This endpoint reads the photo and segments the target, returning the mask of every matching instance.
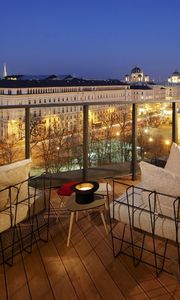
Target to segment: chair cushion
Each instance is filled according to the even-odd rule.
[[[135,189],[134,196],[133,198],[133,192],[131,187],[128,192],[128,200],[126,192],[110,204],[110,213],[111,217],[125,224],[131,224],[135,228],[140,229],[144,231],[152,234],[151,217],[148,205],[147,207],[144,202],[141,196],[141,191]],[[155,235],[164,238],[171,240],[176,242],[176,231],[175,224],[174,220],[168,218],[164,218],[156,215],[155,220]],[[180,243],[180,225],[178,222],[178,240]],[[128,206],[129,203],[129,208]],[[134,209],[133,207],[134,204]]]
[[[29,202],[28,200],[21,203],[16,204],[18,205],[13,205],[12,207],[13,221],[13,225],[17,224],[28,218]]]
[[[0,212],[0,233],[4,232],[5,231],[11,227],[11,222],[10,211],[9,209],[3,212]]]
[[[130,215],[132,218],[132,204],[133,202],[135,207],[142,208],[146,207],[141,196],[141,191],[138,189],[134,191],[134,200],[132,196],[133,194],[133,190],[134,189],[130,188],[127,193],[128,193],[128,199],[126,192],[124,193],[119,197],[114,202],[110,204],[110,215],[115,219],[122,222],[122,223],[129,224],[128,204],[130,205],[129,208]],[[140,214],[139,213],[138,209],[137,211],[136,209],[136,215]]]
[[[12,188],[6,187],[7,188],[2,188],[4,189],[0,190],[0,210],[2,210],[6,208],[7,203],[11,202],[10,201],[11,196]],[[16,190],[16,196],[17,194],[17,188]],[[2,187],[1,184],[0,186]]]
[[[32,204],[31,202],[30,211],[30,217],[31,217],[40,213],[44,211],[49,207],[49,203],[50,199],[49,191],[44,192],[46,193],[42,192],[41,192],[37,194],[36,195],[36,196],[33,202]]]
[[[179,146],[175,143],[173,143],[171,147],[170,153],[166,164],[165,166],[165,170],[166,169],[180,176],[180,146]]]
[[[0,175],[1,173],[0,182],[0,190],[1,190],[7,187],[19,184],[19,183],[28,179],[28,176],[30,168],[31,159],[26,159],[21,161],[20,161],[10,164],[2,166],[0,166]],[[9,200],[8,193],[8,189],[7,191],[2,194],[4,195],[1,195],[0,208],[0,209],[4,208],[7,204]],[[25,194],[27,197],[27,186],[28,188],[27,182],[23,184],[22,183],[18,199],[21,201]],[[17,191],[17,189],[13,189],[12,192],[11,197],[11,201],[14,202],[16,201]]]
[[[74,181],[70,182],[66,184],[63,185],[63,186],[56,190],[57,194],[60,196],[69,196],[73,193],[72,186],[73,186],[79,182],[72,182]]]
[[[108,192],[111,193],[112,191],[111,185],[106,183],[99,183],[99,187],[95,193],[105,195],[106,196]]]
[[[140,164],[143,188],[147,189],[151,191],[155,191],[160,193],[167,194],[167,196],[165,195],[157,195],[157,212],[160,214],[174,218],[173,203],[176,197],[180,196],[180,176],[177,175],[169,171],[169,170],[158,167],[142,161]],[[149,192],[142,192],[142,197],[146,205],[149,205],[147,194]],[[171,195],[172,197],[169,196]]]

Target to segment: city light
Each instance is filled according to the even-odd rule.
[[[169,146],[171,142],[169,141],[171,140],[165,140],[165,145]]]

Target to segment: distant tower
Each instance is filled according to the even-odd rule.
[[[4,62],[3,73],[3,77],[4,79],[7,75],[7,71],[6,64]]]

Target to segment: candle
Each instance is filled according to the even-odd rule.
[[[81,187],[77,189],[84,191],[89,190],[92,188],[90,187]]]

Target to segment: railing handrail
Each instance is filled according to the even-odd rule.
[[[10,109],[17,108],[21,109],[26,108],[48,107],[54,107],[73,106],[86,106],[103,105],[103,106],[107,105],[120,104],[118,105],[132,104],[136,104],[155,103],[180,103],[180,99],[175,99],[169,100],[163,99],[165,100],[160,99],[146,100],[145,99],[140,101],[141,100],[128,100],[122,101],[119,99],[120,100],[116,100],[112,99],[114,100],[102,101],[104,100],[94,101],[81,101],[83,102],[78,101],[57,103],[46,103],[32,104],[28,104],[0,105],[0,109]]]

